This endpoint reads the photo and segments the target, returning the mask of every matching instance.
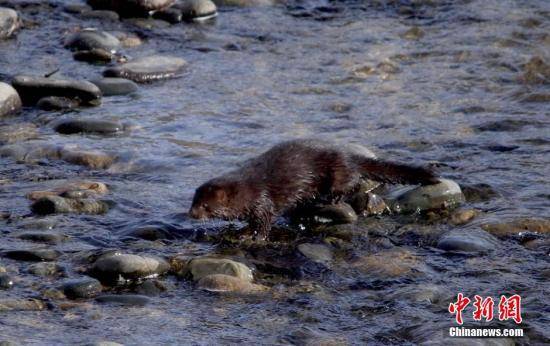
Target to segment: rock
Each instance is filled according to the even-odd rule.
[[[437,248],[450,252],[482,253],[491,251],[496,249],[500,242],[494,237],[488,233],[481,230],[473,229],[471,230],[453,230],[443,235],[440,239],[437,245]]]
[[[182,2],[174,6],[178,8],[181,12],[183,19],[190,20],[206,20],[217,16],[217,9],[216,5],[213,1],[209,0],[183,0]]]
[[[137,84],[130,80],[122,78],[105,78],[101,79],[92,81],[102,92],[103,96],[107,96],[124,95],[136,92],[138,88]]]
[[[45,97],[40,99],[36,104],[38,108],[47,111],[52,111],[71,110],[76,108],[80,106],[80,102],[77,100],[64,97],[52,96],[48,96],[50,97]]]
[[[423,37],[424,37],[425,33],[421,28],[414,26],[416,27],[413,27],[408,30],[401,35],[402,38],[410,40],[417,40]]]
[[[298,246],[298,251],[313,262],[326,264],[332,262],[333,256],[331,249],[325,245],[308,243],[304,243],[299,245]]]
[[[333,204],[322,206],[314,212],[314,217],[315,221],[320,223],[324,223],[328,222],[334,224],[342,224],[353,223],[357,221],[357,215],[353,209],[349,204],[345,203],[339,203],[337,204]]]
[[[478,213],[476,210],[472,209],[465,209],[463,210],[457,210],[452,213],[450,219],[451,224],[456,225],[463,225],[469,222],[474,219],[477,215]]]
[[[0,40],[10,37],[19,26],[20,23],[18,14],[15,10],[8,8],[0,7]]]
[[[0,273],[0,290],[4,290],[9,289],[13,287],[13,280],[11,276],[9,274],[5,273]]]
[[[12,115],[20,111],[22,106],[22,103],[18,93],[13,87],[8,84],[0,82],[0,118],[5,116]]]
[[[69,299],[90,298],[97,296],[102,291],[102,287],[101,283],[97,280],[92,278],[83,278],[85,279],[72,280],[67,282],[63,284],[63,292]]]
[[[32,212],[39,215],[60,214],[67,213],[84,214],[97,215],[106,213],[109,209],[109,205],[107,202],[90,199],[72,199],[59,196],[45,196],[35,201],[31,206]]]
[[[24,141],[38,137],[38,129],[35,124],[29,123],[19,123],[15,124],[11,124],[0,126],[0,145],[7,144],[11,144],[20,141]]]
[[[155,280],[147,280],[142,283],[136,287],[135,292],[138,294],[148,296],[156,296],[167,290],[167,288],[165,284],[159,281]]]
[[[42,310],[46,307],[45,303],[39,300],[35,299],[20,299],[4,298],[0,298],[0,312],[5,311],[23,311]]]
[[[64,268],[55,263],[51,263],[42,262],[38,263],[31,264],[28,268],[28,272],[31,274],[44,277],[57,276],[64,273]]]
[[[487,201],[499,195],[490,185],[482,183],[479,184],[462,186],[462,189],[466,199],[469,202],[478,202]]]
[[[96,298],[95,300],[100,303],[117,305],[128,306],[144,306],[149,303],[150,300],[147,296],[131,294],[119,295],[110,294],[108,295],[103,295]]]
[[[89,133],[102,134],[112,134],[123,131],[123,126],[120,122],[114,121],[103,120],[87,119],[80,119],[66,119],[61,121],[56,124],[54,128],[56,132],[63,134]]]
[[[412,188],[408,187],[395,193],[393,198],[392,209],[397,212],[402,212],[409,213],[437,209],[448,209],[456,206],[465,201],[464,196],[458,184],[451,180],[445,179],[439,179],[440,183],[432,185],[420,186]]]
[[[428,269],[420,257],[405,249],[392,249],[380,252],[360,257],[350,265],[369,275],[382,279],[416,276],[421,275],[426,273]]]
[[[278,2],[275,0],[214,0],[214,3],[218,6],[233,6],[238,7],[259,6],[271,6],[276,4]]]
[[[350,204],[353,209],[357,214],[365,216],[374,215],[379,215],[387,211],[388,207],[383,199],[377,194],[371,192],[367,192],[370,190],[361,189],[355,193],[348,198],[346,202]]]
[[[185,60],[180,58],[156,55],[138,59],[118,66],[106,69],[103,74],[106,77],[117,77],[126,78],[139,83],[147,82],[176,77],[177,73],[188,63]]]
[[[4,253],[5,257],[16,260],[23,261],[55,261],[61,254],[59,251],[51,249],[32,249],[28,250],[9,250]]]
[[[156,11],[164,9],[172,5],[176,0],[87,0],[87,3],[95,9],[100,10],[109,10],[117,12],[121,17],[147,17],[150,11]]]
[[[73,54],[73,58],[78,61],[82,61],[92,63],[107,63],[111,62],[113,58],[113,54],[110,52],[99,48],[95,48],[91,50],[78,51]]]
[[[188,273],[190,273],[193,280],[197,281],[206,276],[214,274],[222,274],[237,277],[245,281],[250,282],[253,280],[252,270],[242,263],[223,258],[203,257],[198,257],[189,261],[186,268]]]
[[[153,14],[153,18],[160,20],[162,20],[172,24],[176,24],[182,22],[183,18],[182,17],[182,11],[174,6],[171,7],[161,11],[158,11]]]
[[[47,243],[52,244],[57,244],[65,241],[68,237],[62,234],[45,232],[25,232],[17,234],[18,239],[27,240],[35,242]]]
[[[109,192],[108,187],[104,183],[93,181],[82,180],[80,181],[74,181],[66,182],[56,187],[50,191],[34,191],[26,195],[27,198],[34,201],[44,197],[53,196],[59,196],[67,198],[85,198],[94,197],[106,194]]]
[[[156,277],[168,271],[169,267],[168,263],[162,259],[137,255],[129,254],[114,253],[101,256],[93,265],[90,270],[91,276],[95,277],[104,283],[111,284],[133,280]]]
[[[64,46],[67,48],[78,51],[90,51],[94,49],[100,49],[108,52],[115,53],[121,44],[118,38],[106,32],[91,28],[87,28],[70,36]]]
[[[94,169],[105,169],[111,166],[114,162],[115,158],[106,153],[98,151],[84,151],[69,149],[60,149],[60,158],[65,161],[73,164],[85,166]]]
[[[268,288],[264,286],[255,284],[241,278],[229,275],[219,274],[212,274],[203,277],[198,281],[197,286],[200,289],[212,292],[224,292],[247,293],[258,292],[267,290]]]
[[[63,7],[63,10],[68,13],[75,14],[81,14],[87,11],[89,11],[93,9],[89,6],[84,4],[68,4]]]
[[[520,80],[525,83],[530,84],[550,84],[550,66],[542,57],[538,56],[533,56],[530,60],[524,67],[524,73],[521,75]]]
[[[91,105],[99,105],[101,102],[101,92],[98,87],[91,83],[86,81],[74,80],[66,80],[50,78],[26,76],[19,75],[14,78],[12,85],[18,92],[22,100],[24,105],[33,106],[41,99],[45,97],[52,96],[65,97],[70,99],[79,100],[80,104]]]
[[[516,235],[522,232],[532,232],[542,234],[550,234],[550,219],[538,219],[520,218],[512,221],[499,223],[493,223],[485,224],[481,226],[484,230],[498,237],[503,237]]]
[[[112,21],[118,21],[120,18],[119,14],[113,11],[105,10],[94,10],[90,11],[86,11],[81,14],[81,17],[84,18],[96,19]]]

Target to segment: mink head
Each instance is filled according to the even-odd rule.
[[[191,207],[188,214],[193,218],[198,219],[219,218],[224,219],[235,219],[240,217],[242,213],[242,209],[234,204],[239,202],[236,197],[238,193],[237,183],[228,181],[218,181],[214,179],[202,185],[196,190]]]

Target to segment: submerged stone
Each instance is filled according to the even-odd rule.
[[[29,250],[11,250],[5,252],[5,257],[16,260],[23,261],[53,261],[57,259],[61,254],[59,251],[51,249],[31,249]]]
[[[101,79],[92,81],[102,92],[103,96],[107,96],[124,95],[136,92],[138,88],[137,84],[130,80],[122,78],[105,78]]]
[[[217,9],[216,5],[213,1],[209,0],[184,0],[183,2],[177,5],[182,14],[183,19],[190,20],[204,20],[208,19],[213,18],[217,15]]]
[[[173,4],[176,0],[87,0],[87,3],[95,9],[102,10],[110,10],[116,12],[123,17],[148,16],[150,11],[157,11],[168,7]]]
[[[47,111],[52,111],[71,110],[76,108],[80,106],[80,102],[77,100],[65,97],[51,96],[47,96],[49,97],[44,97],[37,101],[37,108]]]
[[[107,304],[127,306],[137,306],[139,307],[147,305],[151,300],[147,296],[132,294],[119,295],[111,294],[106,295],[102,295],[96,298],[95,300],[100,303]]]
[[[325,264],[331,262],[333,258],[333,255],[331,250],[328,246],[321,244],[305,243],[298,245],[298,251],[303,255],[312,261],[317,263],[321,263]]]
[[[63,134],[91,133],[100,134],[112,134],[123,131],[124,126],[120,122],[114,121],[105,120],[87,119],[68,119],[60,121],[56,124],[54,128],[56,132]]]
[[[500,241],[488,233],[481,230],[473,229],[471,230],[453,230],[443,235],[438,242],[437,247],[448,252],[455,252],[478,253],[488,252],[496,249]]]
[[[78,61],[82,61],[92,63],[107,63],[111,62],[113,58],[113,54],[106,50],[98,48],[93,48],[95,49],[78,51],[73,54],[73,58]]]
[[[248,281],[241,278],[229,275],[221,274],[213,274],[202,277],[198,282],[196,286],[200,289],[212,292],[223,292],[246,293],[258,292],[267,290],[267,287],[260,285],[254,284]]]
[[[253,279],[252,271],[245,264],[228,259],[223,258],[203,257],[200,257],[190,260],[187,267],[187,271],[191,274],[193,280],[197,281],[206,276],[214,274],[221,274],[234,276],[246,281],[251,282]]]
[[[86,214],[95,215],[106,213],[109,209],[109,204],[104,201],[89,199],[76,199],[66,198],[59,196],[55,196],[47,196],[37,199],[31,206],[32,212],[39,215],[44,215],[64,213]]]
[[[63,284],[63,292],[69,299],[90,298],[97,296],[102,290],[102,285],[98,280],[91,278],[85,278],[83,279],[72,280]]]

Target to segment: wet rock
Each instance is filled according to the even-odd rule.
[[[94,49],[101,49],[108,52],[115,53],[120,46],[120,42],[118,38],[106,32],[91,28],[87,28],[70,36],[65,44],[66,48],[79,51],[90,51]]]
[[[349,204],[345,203],[337,203],[339,204],[334,204],[322,206],[314,212],[314,217],[316,222],[323,223],[328,222],[334,224],[342,224],[353,223],[357,221],[357,215],[353,209]]]
[[[148,304],[150,300],[147,296],[130,294],[120,295],[108,294],[110,295],[103,295],[96,298],[95,300],[100,303],[107,304],[126,306],[140,306],[138,307],[144,306]]]
[[[209,0],[184,0],[179,4],[175,6],[181,11],[183,19],[188,20],[204,20],[212,18],[217,16],[217,9],[216,5],[213,1]]]
[[[440,183],[431,185],[414,187],[414,188],[407,187],[394,193],[392,209],[398,212],[402,212],[409,213],[437,209],[449,209],[455,207],[465,201],[464,196],[458,184],[451,180],[445,179],[439,179]]]
[[[87,3],[95,9],[102,10],[110,10],[116,12],[123,17],[148,16],[149,12],[161,10],[170,6],[176,1],[174,0],[87,0]]]
[[[96,19],[112,21],[118,21],[120,18],[119,14],[113,11],[105,10],[94,10],[90,11],[86,11],[81,14],[81,17],[84,18]]]
[[[522,218],[506,222],[498,223],[492,223],[486,224],[481,226],[484,230],[498,237],[504,237],[516,235],[522,232],[530,232],[542,234],[550,234],[550,219],[536,219]]]
[[[427,268],[422,259],[410,251],[405,249],[391,249],[389,250],[360,257],[358,259],[351,263],[351,266],[369,275],[383,279],[392,278],[397,278],[405,276],[417,276],[427,272]]]
[[[496,249],[500,242],[494,237],[485,231],[473,229],[474,230],[453,230],[443,235],[438,242],[437,247],[448,252],[482,253],[491,251]]]
[[[84,4],[68,4],[63,7],[63,10],[68,13],[75,14],[81,14],[87,11],[89,11],[93,9],[89,6]]]
[[[114,77],[125,78],[140,83],[171,78],[174,78],[183,67],[187,65],[186,61],[180,58],[157,55],[143,58],[140,58],[122,65],[106,69],[103,73],[105,77]]]
[[[242,263],[223,258],[203,257],[199,257],[193,259],[188,262],[186,267],[182,274],[189,273],[194,281],[197,281],[206,276],[214,274],[222,274],[237,277],[245,281],[251,282],[253,279],[252,270]]]
[[[64,273],[64,268],[55,263],[39,262],[41,263],[37,263],[31,264],[28,268],[28,272],[31,274],[43,277],[47,277],[58,276]]]
[[[0,273],[0,290],[4,290],[9,289],[13,287],[13,279],[9,274],[5,273]]]
[[[304,243],[297,246],[298,251],[313,262],[326,264],[332,262],[333,256],[331,249],[325,245],[321,244]]]
[[[67,198],[84,198],[95,197],[109,193],[108,187],[104,183],[93,181],[82,180],[80,181],[74,181],[66,182],[49,191],[35,191],[31,192],[26,195],[27,198],[34,201],[44,197],[53,196],[59,196]]]
[[[130,80],[122,78],[105,78],[101,79],[92,81],[102,92],[103,96],[107,96],[124,95],[136,92],[138,88],[137,84]]]
[[[272,6],[276,4],[278,2],[275,0],[214,0],[214,3],[218,6],[233,6],[238,7],[259,6]]]
[[[38,100],[37,105],[38,108],[47,111],[54,111],[71,110],[76,108],[80,106],[80,102],[77,100],[64,97],[52,96],[48,96],[50,97],[45,97]]]
[[[469,202],[478,202],[487,201],[499,195],[490,185],[482,183],[479,184],[462,186],[462,189],[466,199]]]
[[[93,265],[90,270],[91,276],[95,277],[104,283],[113,284],[130,280],[135,280],[155,277],[164,273],[169,269],[168,263],[162,259],[137,255],[129,254],[114,253],[101,256]]]
[[[0,126],[0,145],[14,143],[19,141],[23,141],[34,138],[38,137],[38,129],[35,124],[29,123],[19,123],[15,124]]]
[[[33,106],[41,99],[45,97],[52,96],[65,97],[70,99],[79,100],[81,104],[88,105],[99,105],[101,101],[101,92],[98,87],[91,83],[86,81],[74,80],[66,80],[50,78],[27,76],[20,75],[15,77],[11,85],[16,89],[20,96],[24,105]]]
[[[164,10],[155,12],[153,15],[153,18],[165,21],[172,24],[176,24],[182,22],[183,18],[182,17],[182,11],[174,6]]]
[[[367,192],[367,190],[360,189],[349,198],[345,201],[351,205],[351,206],[356,213],[364,216],[375,215],[379,215],[387,211],[388,207],[383,199],[377,194],[371,192]]]
[[[156,296],[167,290],[167,288],[165,284],[159,281],[155,280],[147,280],[142,283],[136,287],[135,292],[138,294],[148,296]]]
[[[26,162],[34,162],[45,158],[50,159],[59,159],[59,149],[55,146],[42,143],[38,144],[33,144],[28,145],[20,144],[5,145],[0,148],[0,156],[6,157],[10,157],[17,161]]]
[[[423,37],[424,37],[425,33],[421,28],[417,27],[412,27],[401,35],[402,38],[410,40],[417,40]]]
[[[67,282],[63,284],[63,292],[69,299],[90,298],[97,296],[102,291],[102,287],[101,283],[97,280],[92,278],[83,278],[85,279],[72,280]]]
[[[531,58],[529,62],[524,66],[524,71],[520,79],[523,82],[529,84],[550,84],[550,66],[541,56],[536,56]]]
[[[469,222],[474,219],[477,215],[478,213],[476,210],[472,209],[465,209],[463,210],[457,210],[452,213],[450,218],[450,222],[454,225],[463,225]]]
[[[0,298],[0,312],[5,311],[23,311],[42,310],[46,307],[45,303],[39,300],[35,299],[24,299]]]
[[[10,37],[15,31],[19,27],[20,23],[18,14],[15,10],[8,8],[0,7],[0,40]]]
[[[196,286],[200,289],[212,292],[224,292],[247,293],[258,292],[267,290],[267,287],[260,285],[254,284],[248,281],[241,278],[229,275],[219,274],[213,274],[202,277],[198,282]]]
[[[57,196],[45,196],[35,201],[31,206],[32,212],[39,215],[43,215],[69,213],[82,214],[97,215],[106,213],[109,209],[109,203],[91,199],[74,199]]]
[[[107,63],[111,62],[113,58],[113,54],[110,52],[99,48],[95,48],[91,50],[78,51],[73,54],[73,58],[78,61],[82,61],[92,63]]]
[[[62,234],[45,232],[24,232],[16,235],[19,239],[42,243],[57,244],[62,242],[66,240],[68,237]]]
[[[57,123],[54,128],[56,132],[63,134],[89,133],[102,134],[114,134],[123,131],[124,126],[120,122],[114,121],[103,120],[87,119],[80,119],[69,119],[63,120]]]
[[[483,132],[489,131],[492,132],[514,132],[522,130],[526,126],[532,125],[534,126],[539,124],[535,122],[527,120],[521,119],[505,119],[501,120],[489,122],[476,126],[476,130]]]
[[[60,154],[60,158],[65,161],[73,164],[85,166],[94,169],[105,169],[111,166],[114,162],[115,158],[108,154],[103,152],[97,151],[84,151],[69,149],[61,149]]]
[[[5,257],[16,260],[23,261],[55,261],[61,254],[59,251],[51,249],[32,249],[28,250],[9,250],[4,253]]]
[[[8,84],[0,82],[0,118],[6,116],[15,114],[21,110],[22,104],[20,97],[16,90]]]

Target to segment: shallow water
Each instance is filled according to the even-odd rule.
[[[20,10],[28,25],[13,39],[0,42],[0,77],[6,81],[16,74],[45,74],[59,68],[59,75],[83,79],[99,78],[103,67],[74,61],[62,43],[65,36],[79,27],[95,27],[109,31],[135,32],[144,37],[144,45],[122,51],[131,58],[161,53],[185,58],[190,64],[178,79],[141,85],[137,95],[105,97],[101,106],[64,114],[25,109],[19,116],[0,120],[5,124],[32,121],[40,126],[40,138],[29,141],[104,150],[119,155],[119,163],[105,171],[95,171],[54,160],[31,165],[0,157],[0,209],[12,215],[2,223],[2,250],[37,247],[12,236],[29,223],[44,219],[56,231],[71,236],[71,240],[54,247],[64,252],[59,262],[67,268],[68,277],[78,277],[86,255],[104,247],[168,257],[178,254],[192,255],[225,251],[257,267],[256,280],[273,288],[267,293],[255,296],[225,296],[199,291],[189,282],[169,276],[163,279],[171,287],[145,307],[108,307],[92,302],[66,311],[53,304],[47,311],[0,312],[0,338],[28,344],[70,344],[107,339],[127,344],[300,344],[327,341],[354,344],[411,344],[432,341],[438,343],[454,321],[446,309],[458,292],[488,296],[518,293],[524,298],[524,328],[527,336],[515,341],[520,344],[548,342],[550,317],[548,274],[548,248],[529,249],[513,238],[500,239],[496,251],[482,256],[448,255],[434,248],[432,238],[452,228],[477,229],[484,223],[527,217],[549,218],[550,147],[548,102],[527,102],[529,95],[550,93],[548,83],[531,84],[521,81],[525,63],[537,55],[550,60],[550,7],[548,1],[401,1],[329,2],[314,0],[291,4],[256,8],[221,8],[216,20],[206,24],[159,25],[151,30],[140,29],[130,23],[84,19],[61,10],[68,1],[37,2]],[[352,242],[336,252],[334,263],[327,267],[309,262],[284,248],[225,250],[210,242],[199,242],[195,234],[212,225],[187,221],[185,214],[197,185],[282,140],[301,137],[320,137],[367,145],[381,156],[412,163],[432,163],[442,174],[464,186],[487,183],[496,194],[487,200],[470,200],[466,206],[483,212],[473,222],[463,226],[392,216],[362,219],[356,225],[343,227],[354,235]],[[106,216],[61,215],[41,218],[29,216],[28,192],[47,189],[72,177],[92,179],[108,183],[115,206]],[[49,120],[73,116],[122,120],[138,127],[127,134],[109,137],[55,134]],[[5,297],[33,297],[47,287],[59,287],[59,280],[44,280],[26,273],[28,263],[2,259],[0,263],[17,278],[13,290],[0,292]],[[389,278],[361,268],[361,258],[375,253],[398,258],[393,251],[408,252],[412,269]],[[139,225],[157,221],[173,224],[178,230],[176,239],[152,241],[126,239],[124,233]],[[263,260],[295,269],[297,277],[261,271]],[[433,302],[417,301],[411,296],[435,287],[437,299]],[[403,33],[417,25],[425,35],[415,40],[404,38]],[[322,241],[321,237],[304,237],[307,242]]]

